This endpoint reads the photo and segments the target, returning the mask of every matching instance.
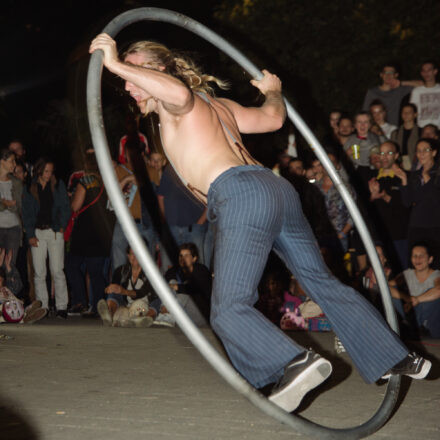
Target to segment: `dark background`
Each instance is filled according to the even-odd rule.
[[[0,71],[0,141],[3,148],[12,137],[23,139],[32,160],[43,154],[52,156],[57,160],[59,173],[65,176],[73,166],[72,157],[90,145],[85,102],[85,89],[88,60],[88,46],[91,40],[110,20],[123,11],[144,6],[153,6],[175,10],[196,19],[226,38],[261,68],[267,68],[282,77],[285,94],[304,119],[320,137],[325,131],[328,111],[336,107],[352,113],[360,108],[366,89],[379,83],[378,73],[384,62],[398,62],[402,69],[401,78],[418,80],[420,64],[423,60],[436,57],[440,43],[440,1],[391,0],[339,1],[315,0],[309,2],[298,0],[188,0],[182,1],[84,0],[45,1],[3,0],[0,14],[2,67]],[[120,49],[136,39],[154,39],[180,50],[186,50],[208,72],[231,81],[232,86],[227,95],[247,105],[258,104],[261,98],[248,82],[250,78],[239,67],[204,40],[178,27],[161,23],[143,22],[131,26],[118,34],[117,41]],[[130,103],[123,91],[123,83],[106,73],[103,77],[104,112],[110,148],[115,150],[124,127]],[[289,124],[275,135],[247,136],[245,141],[254,154],[270,166],[276,158],[276,152],[285,147]]]

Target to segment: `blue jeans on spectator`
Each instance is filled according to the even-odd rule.
[[[414,307],[406,314],[403,308],[403,304],[400,299],[392,298],[393,304],[396,310],[400,316],[408,321],[409,325],[417,326],[417,328],[411,330],[418,330],[421,326],[428,331],[430,336],[434,338],[440,338],[440,299],[432,300],[434,301],[422,302]],[[416,322],[409,317],[412,311]]]
[[[112,258],[112,264],[113,270],[127,262],[127,251],[128,242],[120,224],[118,221],[116,221],[113,233],[111,254]],[[148,248],[154,259],[155,250],[158,239],[155,231],[152,226],[147,228],[141,223],[136,223],[137,228],[141,236],[145,238],[148,242]]]
[[[96,306],[99,300],[104,298],[104,290],[107,284],[104,274],[104,268],[106,257],[89,257],[74,255],[68,253],[65,270],[70,287],[70,305],[73,306],[80,304],[87,308],[87,298],[85,269],[89,275],[90,281],[90,293],[89,304],[95,312]]]
[[[205,235],[208,227],[207,223],[204,224],[195,224],[187,226],[182,226],[170,225],[169,229],[176,245],[179,246],[184,243],[190,242],[196,244],[199,254],[198,262],[204,265],[204,245]],[[168,269],[170,267],[177,262],[173,261],[173,257],[169,255],[167,251],[168,247],[165,247],[163,243],[160,243],[161,258],[162,266],[162,272],[165,273]]]
[[[208,195],[208,219],[216,224],[216,230],[213,295],[210,321],[213,328],[222,341],[235,368],[255,387],[263,387],[282,376],[285,365],[305,350],[269,321],[253,307],[258,297],[257,288],[272,247],[284,261],[309,297],[319,304],[364,379],[370,383],[377,380],[389,369],[408,355],[408,350],[374,307],[356,291],[337,280],[326,267],[311,229],[303,214],[298,194],[289,182],[274,175],[271,171],[260,166],[248,165],[228,169],[211,183]]]

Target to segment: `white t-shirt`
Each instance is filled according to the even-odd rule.
[[[0,228],[9,228],[17,226],[20,224],[19,218],[16,212],[6,209],[0,212]],[[6,181],[0,181],[0,198],[7,200],[13,200],[12,195],[12,180]]]
[[[392,132],[396,130],[397,128],[398,127],[387,122],[386,122],[382,125],[380,125],[381,130],[383,131],[384,135],[387,139],[391,139],[391,136]]]
[[[411,94],[410,102],[415,104],[417,106],[418,112],[417,120],[418,126],[422,128],[428,124],[433,124],[440,128],[440,84],[436,84],[434,87],[428,87],[422,86],[414,88]]]

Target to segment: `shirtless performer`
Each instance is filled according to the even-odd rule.
[[[156,112],[159,116],[163,146],[172,166],[190,190],[207,204],[209,221],[216,222],[215,273],[212,297],[211,326],[221,339],[235,368],[256,388],[278,381],[268,399],[289,412],[295,410],[306,393],[323,382],[331,373],[331,363],[311,350],[305,350],[266,319],[253,307],[257,299],[257,287],[271,249],[278,253],[309,296],[320,306],[366,382],[370,383],[392,374],[405,374],[415,378],[425,378],[432,364],[407,349],[378,313],[360,294],[336,280],[324,264],[314,237],[301,209],[299,198],[292,185],[255,161],[243,146],[239,133],[260,133],[278,130],[284,123],[286,112],[281,93],[281,80],[266,70],[262,79],[250,81],[265,97],[265,102],[259,107],[246,108],[231,100],[214,97],[209,82],[225,85],[214,77],[202,74],[192,62],[178,57],[160,43],[140,42],[131,45],[120,61],[114,40],[106,34],[100,34],[91,43],[90,52],[100,49],[104,52],[104,66],[125,81],[125,88],[135,100],[142,113]]]

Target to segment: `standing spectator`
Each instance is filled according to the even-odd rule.
[[[422,138],[428,138],[432,139],[439,140],[439,129],[433,124],[427,124],[422,128],[420,136]]]
[[[373,118],[375,124],[380,130],[375,133],[379,136],[382,135],[389,139],[391,138],[391,134],[397,129],[397,126],[389,123],[386,120],[387,114],[386,109],[383,103],[379,100],[374,100],[370,105],[369,110]]]
[[[23,187],[22,182],[13,175],[15,167],[15,156],[13,152],[7,149],[2,149],[0,152],[0,248],[13,251],[13,264],[15,265],[20,244],[22,237],[22,226],[21,222],[22,206],[22,195]]]
[[[311,165],[315,171],[316,184],[323,194],[325,198],[328,216],[336,232],[338,241],[332,245],[327,243],[337,256],[341,257],[348,250],[348,236],[350,231],[353,227],[353,222],[342,198],[338,191],[335,187],[331,179],[319,160],[315,160]],[[340,167],[334,154],[329,153],[329,158],[337,169]],[[346,184],[350,192],[355,195],[346,181]]]
[[[24,165],[26,169],[28,177],[29,176],[30,177],[32,173],[32,167],[31,163],[27,160],[26,154],[26,150],[23,144],[20,140],[16,139],[14,139],[10,141],[8,148],[11,151],[15,154],[16,160],[20,160]]]
[[[438,163],[435,161],[438,149],[436,141],[429,139],[420,139],[416,146],[416,155],[421,167],[416,171],[412,172],[408,178],[406,173],[394,164],[393,169],[395,173],[401,180],[401,189],[402,199],[406,206],[412,207],[409,223],[408,238],[410,247],[417,242],[423,241],[429,244],[434,256],[433,268],[440,268],[440,177],[438,171]]]
[[[411,94],[410,102],[416,105],[418,115],[417,122],[419,127],[422,128],[428,124],[434,124],[438,129],[440,126],[440,84],[436,83],[436,76],[438,72],[437,66],[435,62],[429,60],[422,64],[420,73],[423,80],[423,85],[419,87],[414,88]]]
[[[106,259],[109,255],[114,219],[106,207],[108,200],[98,168],[94,154],[89,152],[86,157],[84,174],[79,180],[72,198],[71,205],[72,211],[78,213],[70,239],[70,249],[68,255],[66,267],[66,274],[71,289],[71,293],[69,314],[78,314],[87,309],[86,284],[85,269],[89,275],[90,283],[89,311],[88,315],[92,316],[97,314],[97,302],[104,297],[104,291],[106,284],[106,280],[104,276],[104,270]]]
[[[417,107],[413,104],[409,103],[402,107],[401,116],[404,123],[393,133],[390,139],[399,145],[400,153],[402,160],[402,165],[405,170],[410,171],[415,160],[415,148],[420,135],[420,130],[417,125],[416,121],[417,117]]]
[[[382,165],[376,176],[369,180],[370,198],[374,207],[374,212],[377,216],[375,228],[389,258],[394,272],[397,274],[408,267],[408,243],[407,239],[408,225],[410,210],[402,202],[400,187],[400,180],[397,176],[395,170],[398,166],[396,162],[399,156],[397,145],[391,141],[387,141],[380,146],[381,161]]]
[[[383,103],[387,110],[388,114],[388,121],[393,125],[398,125],[399,123],[400,107],[403,99],[409,95],[412,90],[411,85],[405,85],[413,82],[406,82],[402,83],[399,79],[399,72],[397,66],[392,63],[388,63],[383,66],[380,75],[382,84],[368,90],[362,107],[364,111],[368,111],[371,104],[374,100],[378,99]]]
[[[129,138],[136,137],[141,145],[143,146],[143,150],[144,154],[148,155],[150,151],[148,146],[148,142],[146,136],[142,133],[138,131],[139,119],[138,115],[135,119],[130,115],[126,120],[126,126],[128,134],[124,135],[120,140],[119,146],[118,161],[121,164],[127,164],[127,152],[126,145]]]
[[[349,137],[353,134],[354,130],[353,122],[351,118],[347,116],[342,116],[339,121],[338,125],[338,129],[337,136],[339,143],[340,146],[343,146]]]
[[[183,186],[169,164],[164,170],[158,192],[159,207],[164,220],[169,228],[171,235],[166,233],[167,227],[161,237],[161,252],[162,268],[164,273],[177,262],[178,252],[177,247],[182,244],[190,242],[195,244],[198,250],[199,256],[199,263],[204,264],[203,252],[204,250],[204,241],[207,228],[206,217],[206,211],[201,203],[197,201]]]
[[[46,262],[48,254],[50,271],[54,281],[55,289],[55,299],[57,311],[57,317],[67,318],[68,293],[64,271],[64,238],[63,233],[70,216],[70,208],[66,188],[63,182],[55,178],[53,161],[46,158],[40,158],[34,165],[34,177],[29,187],[23,191],[23,219],[26,238],[31,248],[32,257],[35,274],[34,278],[36,298],[41,301],[42,307],[48,309],[48,293],[46,283]]]
[[[304,164],[302,160],[298,158],[292,158],[289,162],[287,170],[289,175],[290,174],[294,174],[300,176],[304,176],[305,172]]]

